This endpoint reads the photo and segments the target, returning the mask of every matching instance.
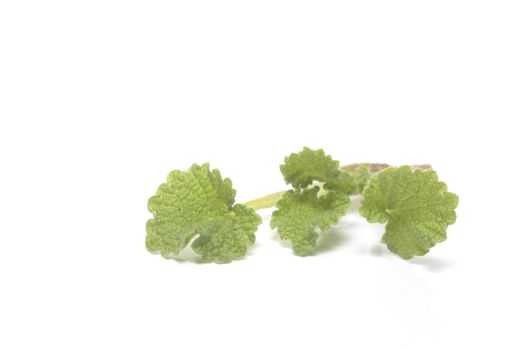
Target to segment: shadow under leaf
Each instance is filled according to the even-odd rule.
[[[445,260],[441,258],[432,256],[419,256],[421,257],[416,257],[410,260],[411,263],[422,266],[433,272],[439,272],[451,267],[455,265],[448,260]]]

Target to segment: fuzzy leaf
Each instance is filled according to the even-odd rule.
[[[370,223],[387,223],[385,232],[382,239],[389,249],[403,258],[408,259],[418,255],[424,255],[437,243],[444,241],[447,236],[446,232],[447,226],[454,223],[456,219],[455,209],[458,204],[458,198],[455,194],[448,192],[446,184],[438,181],[437,173],[432,170],[413,170],[408,165],[397,168],[389,168],[379,172],[372,176],[362,194],[363,198],[361,204],[360,212]]]
[[[193,249],[202,256],[204,261],[223,263],[242,258],[246,253],[248,246],[253,244],[255,240],[254,233],[262,220],[254,210],[241,204],[234,204],[236,193],[229,178],[223,179],[217,169],[211,171],[208,164],[200,165],[195,164],[187,171],[175,170],[169,174],[167,181],[158,188],[156,195],[149,199],[148,208],[154,217],[147,222],[146,229],[146,246],[149,251],[160,254],[166,258],[174,258],[195,236],[199,236],[192,245]]]
[[[312,188],[304,190],[291,190],[285,193],[277,204],[277,210],[273,213],[271,221],[271,228],[277,228],[281,238],[291,240],[294,252],[298,255],[302,256],[310,254],[316,246],[316,242],[319,235],[318,231],[325,232],[343,216],[347,212],[350,202],[349,198],[344,193],[336,192],[330,192],[322,196],[318,196],[320,187],[316,186]]]
[[[340,166],[338,161],[333,160],[331,156],[325,154],[322,149],[315,151],[305,146],[302,151],[298,153],[294,153],[285,158],[284,164],[282,164],[280,168],[286,182],[291,184],[295,189],[306,188],[315,181],[323,182],[325,189],[343,192],[347,194],[351,194],[355,188],[354,179],[349,173],[340,170]]]

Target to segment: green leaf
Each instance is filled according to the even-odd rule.
[[[284,164],[282,164],[280,168],[286,182],[291,184],[295,189],[306,188],[315,181],[323,182],[325,189],[343,192],[350,195],[354,190],[355,186],[353,177],[348,173],[341,170],[339,162],[334,160],[321,149],[315,151],[305,146],[302,151],[298,153],[294,153],[285,158]]]
[[[146,223],[146,248],[153,253],[159,253],[166,258],[174,258],[195,236],[199,236],[192,245],[196,253],[201,255],[203,260],[209,262],[225,263],[235,259],[240,259],[246,254],[248,246],[254,244],[255,238],[254,233],[262,220],[254,210],[241,204],[234,204],[236,191],[232,187],[230,178],[223,179],[217,169],[211,171],[208,164],[200,165],[195,164],[187,171],[175,170],[169,174],[167,181],[158,188],[156,195],[149,199],[148,208],[154,217]]]
[[[351,174],[352,174],[354,178],[354,182],[356,187],[355,192],[358,193],[362,193],[363,190],[367,184],[368,181],[371,175],[370,167],[368,163],[361,163],[356,169],[352,170]]]
[[[273,213],[271,221],[271,229],[277,228],[281,238],[291,240],[293,249],[296,254],[302,256],[310,254],[314,250],[319,233],[317,231],[325,232],[343,216],[347,212],[350,202],[349,198],[344,193],[338,192],[329,192],[323,196],[318,196],[320,187],[316,186],[312,188],[303,190],[291,190],[285,193],[276,206],[277,210]]]
[[[223,217],[218,217],[213,220],[202,224],[199,237],[193,242],[192,247],[197,254],[201,255],[203,260],[207,262],[227,263],[234,259],[240,259],[246,255],[247,247],[255,243],[255,232],[261,221],[260,217],[254,213],[254,210],[243,205],[238,204],[233,207],[231,215],[227,215]]]
[[[298,255],[304,256],[312,253],[320,233],[326,231],[342,217],[348,210],[350,203],[348,196],[355,190],[355,181],[352,175],[340,169],[339,162],[334,160],[322,150],[313,150],[305,146],[301,152],[292,154],[285,158],[284,164],[280,167],[286,183],[290,183],[296,189],[286,192],[276,205],[277,209],[273,214],[271,221],[271,228],[277,228],[281,238],[291,240],[294,252]]]
[[[432,170],[413,170],[408,165],[397,168],[389,168],[379,172],[372,176],[362,194],[363,198],[361,202],[360,212],[370,223],[387,223],[382,240],[390,250],[405,259],[409,259],[415,256],[425,255],[434,244],[445,241],[447,226],[454,223],[456,219],[455,209],[458,204],[458,198],[455,194],[448,192],[446,184],[438,181],[437,173]]]

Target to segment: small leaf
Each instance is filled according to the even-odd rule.
[[[382,240],[390,250],[405,259],[409,259],[415,256],[425,255],[435,244],[444,241],[447,237],[447,226],[454,223],[456,219],[455,209],[458,204],[458,196],[448,191],[446,184],[438,181],[437,173],[432,170],[413,170],[408,165],[397,168],[389,168],[379,172],[372,176],[362,194],[363,198],[361,203],[360,212],[370,223],[387,223]]]
[[[325,189],[343,192],[347,194],[351,194],[355,188],[354,179],[349,173],[340,170],[339,162],[334,160],[321,149],[315,151],[305,146],[302,151],[298,153],[294,153],[285,158],[284,164],[282,164],[280,168],[286,182],[291,184],[295,189],[306,188],[315,181],[323,182]]]
[[[159,253],[166,258],[174,258],[194,237],[199,236],[192,245],[193,249],[202,256],[204,261],[222,263],[241,258],[246,254],[247,247],[255,243],[254,233],[262,220],[254,210],[241,204],[234,204],[236,191],[232,187],[231,179],[222,179],[219,170],[210,170],[208,164],[200,165],[195,164],[187,171],[174,171],[169,174],[167,182],[158,187],[157,194],[149,199],[148,208],[154,217],[147,222],[146,248],[153,253]]]
[[[344,193],[336,192],[331,192],[318,197],[319,187],[315,187],[301,191],[297,190],[291,190],[285,193],[281,199],[277,204],[277,210],[273,213],[271,221],[271,228],[277,228],[281,238],[291,240],[294,252],[298,255],[302,256],[311,254],[316,246],[316,242],[319,235],[318,231],[325,232],[343,216],[347,211],[350,204],[350,199]]]

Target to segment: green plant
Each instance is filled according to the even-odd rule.
[[[350,206],[350,195],[361,195],[362,199],[359,211],[370,223],[385,223],[385,232],[381,240],[391,251],[406,259],[425,254],[436,244],[445,240],[447,227],[455,222],[458,197],[447,190],[447,186],[437,178],[437,174],[429,165],[393,167],[386,164],[357,164],[342,166],[321,150],[313,150],[306,147],[300,152],[289,155],[280,167],[286,183],[291,184],[292,190],[274,193],[242,204],[235,204],[235,191],[229,178],[223,179],[218,169],[211,170],[208,164],[194,165],[186,171],[175,170],[169,174],[167,182],[159,186],[156,194],[148,200],[148,209],[154,216],[146,224],[146,246],[149,251],[160,254],[166,258],[173,258],[191,242],[191,248],[207,262],[225,263],[244,257],[249,246],[254,244],[257,227],[262,221],[256,210],[275,207],[270,224],[282,239],[290,240],[295,254],[305,256],[314,252],[319,235],[327,231],[346,214]]]

